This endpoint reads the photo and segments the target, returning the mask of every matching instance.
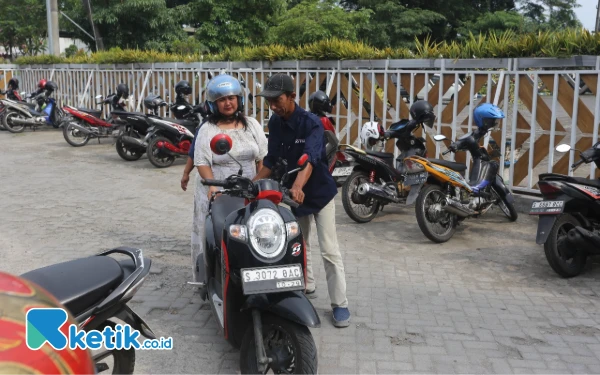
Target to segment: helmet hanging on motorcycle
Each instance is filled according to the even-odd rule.
[[[363,125],[361,131],[360,136],[362,144],[363,144],[369,147],[376,145],[380,138],[380,128],[377,122],[368,122]]]
[[[58,87],[56,83],[52,81],[47,81],[44,87],[44,88],[48,93],[52,93],[58,89]]]
[[[417,101],[411,106],[409,111],[412,119],[418,123],[422,123],[429,127],[432,127],[434,123],[436,118],[433,107],[430,103],[424,100]]]
[[[116,93],[119,98],[127,99],[129,95],[129,89],[127,85],[123,83],[122,83],[117,86]]]
[[[326,116],[326,114],[332,112],[332,106],[329,98],[326,93],[320,90],[310,95],[309,100],[309,108],[311,112],[317,115],[322,116]]]
[[[26,320],[28,312],[33,308],[59,308],[65,310],[66,323],[61,326],[60,331],[67,337],[70,324],[77,324],[69,311],[53,296],[47,291],[38,285],[22,277],[0,272],[0,305],[3,309],[0,318],[0,373],[13,374],[25,373],[54,374],[64,373],[75,374],[94,374],[96,370],[90,352],[86,349],[77,348],[72,350],[68,346],[61,350],[55,348],[45,340],[41,334],[27,334],[27,330],[37,323]]]
[[[19,88],[19,80],[16,78],[11,78],[8,82],[8,86],[12,88],[14,90]]]
[[[41,79],[38,83],[38,88],[43,89],[44,89],[47,82],[46,79]]]
[[[206,93],[206,99],[208,102],[209,107],[212,113],[217,114],[219,113],[216,101],[224,97],[234,95],[238,97],[238,105],[237,112],[243,112],[244,100],[243,92],[239,81],[235,78],[227,74],[220,74],[215,77],[207,84]]]
[[[489,103],[485,103],[480,105],[475,109],[473,113],[474,121],[479,130],[485,133],[494,128],[498,129],[500,127],[501,119],[505,118],[503,111],[497,106],[493,104]]]
[[[190,95],[192,92],[192,88],[187,80],[182,80],[175,85],[175,91],[177,95]]]

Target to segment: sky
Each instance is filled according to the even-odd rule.
[[[598,0],[577,0],[577,3],[582,7],[575,8],[575,12],[578,18],[583,25],[583,27],[589,30],[593,31],[595,27],[596,15],[596,7],[598,4]]]

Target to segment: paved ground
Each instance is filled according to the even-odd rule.
[[[440,246],[427,241],[419,230],[412,209],[390,208],[370,224],[359,225],[350,220],[336,197],[338,233],[347,272],[348,295],[353,316],[351,327],[336,330],[330,322],[331,314],[321,262],[317,263],[319,297],[314,302],[323,323],[321,328],[312,330],[319,349],[319,373],[398,373],[402,372],[449,373],[600,373],[600,267],[593,263],[578,279],[562,280],[550,270],[541,248],[535,244],[536,220],[523,214],[516,223],[509,223],[494,211],[482,220],[467,222],[449,243]],[[0,270],[19,273],[50,264],[92,254],[119,245],[139,246],[153,259],[152,273],[131,306],[142,315],[158,335],[174,337],[174,351],[138,352],[136,373],[237,373],[239,353],[220,337],[207,305],[185,284],[189,277],[189,239],[192,212],[193,186],[185,193],[178,187],[183,161],[168,169],[156,169],[145,159],[130,163],[120,160],[111,141],[93,142],[82,148],[69,147],[59,132],[50,130],[16,135],[0,132]]]

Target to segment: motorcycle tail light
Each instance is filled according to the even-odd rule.
[[[562,190],[562,183],[554,181],[541,181],[537,184],[539,185],[540,192],[545,196],[549,197],[558,195]]]

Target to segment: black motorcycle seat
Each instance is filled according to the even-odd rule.
[[[458,172],[462,172],[466,171],[467,167],[465,164],[464,164],[448,161],[441,159],[426,159],[431,162],[451,169]]]
[[[139,116],[146,116],[146,114],[142,112],[131,112],[119,110],[114,110],[110,112],[115,115],[120,116],[134,115]]]
[[[369,155],[380,158],[386,159],[393,158],[394,154],[393,153],[379,152],[367,150],[366,149],[366,153]]]
[[[120,284],[124,277],[124,271],[119,262],[113,258],[106,256],[94,256],[65,262],[30,271],[20,276],[39,285],[58,299],[72,314],[76,316],[98,303]],[[125,267],[128,273],[134,272]]]
[[[237,197],[233,197],[225,195],[222,195],[217,197],[213,203],[211,210],[212,220],[216,245],[220,245],[221,243],[225,220],[230,213],[236,211],[245,206],[245,199]]]
[[[582,177],[577,177],[573,176],[573,177],[560,174],[550,173],[544,173],[539,175],[539,180],[561,180],[574,183],[590,186],[600,189],[600,179],[590,179]]]
[[[83,108],[77,108],[78,110],[82,112],[87,113],[97,118],[100,118],[102,113],[102,110]]]

